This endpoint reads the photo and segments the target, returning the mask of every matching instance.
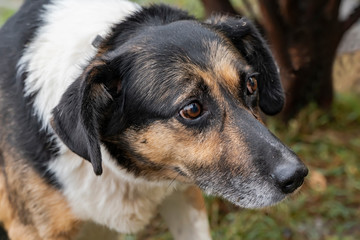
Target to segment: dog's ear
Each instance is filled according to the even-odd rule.
[[[253,70],[259,73],[257,79],[259,86],[260,103],[259,104],[263,112],[269,115],[273,115],[281,111],[284,104],[284,93],[280,81],[279,72],[271,53],[264,40],[253,24],[245,18],[228,17],[220,16],[215,16],[205,21],[222,34],[226,36],[245,59],[248,64],[252,66]]]
[[[99,60],[93,60],[83,72],[83,74],[71,85],[63,95],[61,101],[53,110],[52,126],[54,130],[60,138],[74,153],[91,162],[96,175],[102,175],[102,160],[100,148],[99,124],[101,121],[106,107],[113,97],[107,90],[106,84],[109,79],[113,79],[112,72],[109,66],[105,61]]]

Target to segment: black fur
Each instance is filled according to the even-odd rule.
[[[7,237],[7,233],[1,224],[0,226],[0,240],[9,240],[8,235]]]
[[[184,20],[195,20],[195,18],[186,12],[179,9],[172,8],[166,5],[154,5],[143,9],[130,16],[124,21],[114,26],[110,35],[107,40],[103,43],[105,48],[107,48],[111,51],[120,46],[133,37],[139,34],[143,31],[148,27],[165,25],[174,22]]]
[[[92,67],[70,86],[68,91],[64,94],[60,103],[53,111],[54,118],[52,125],[60,138],[69,148],[80,156],[88,160],[93,164],[94,172],[98,175],[102,175],[101,157],[99,141],[99,124],[110,98],[103,89],[104,87],[99,79],[106,79],[106,66],[104,64],[94,67]]]
[[[30,43],[36,31],[43,23],[39,18],[43,5],[49,1],[43,0],[27,0],[17,13],[12,16],[0,29],[0,121],[0,140],[9,143],[7,144],[17,150],[42,176],[54,185],[61,186],[54,178],[52,173],[47,170],[47,163],[56,156],[57,150],[54,143],[49,140],[49,134],[41,130],[41,125],[35,116],[31,107],[32,103],[32,97],[26,98],[23,95],[24,82],[23,81],[26,77],[26,73],[22,76],[17,76],[16,71],[18,62],[26,45]]]

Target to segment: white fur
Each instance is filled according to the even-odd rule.
[[[97,35],[105,35],[110,29],[112,25],[119,22],[131,13],[139,9],[139,5],[123,0],[54,0],[53,3],[46,6],[42,18],[45,24],[37,31],[36,36],[24,53],[18,64],[20,75],[23,71],[28,73],[25,83],[25,96],[36,94],[34,101],[35,113],[40,119],[45,129],[49,130],[49,121],[51,117],[51,111],[59,102],[63,94],[69,85],[81,74],[83,66],[96,54],[96,50],[91,44]]]
[[[52,110],[59,102],[63,94],[71,83],[81,74],[82,68],[97,52],[91,44],[97,35],[106,35],[112,25],[119,22],[132,12],[140,8],[136,4],[121,0],[56,0],[45,7],[42,17],[45,23],[37,32],[35,37],[24,53],[18,64],[18,74],[28,72],[25,82],[25,96],[35,94],[34,105],[34,112],[38,117],[46,131],[52,132],[49,122]],[[138,230],[148,223],[158,205],[167,194],[171,193],[173,187],[169,187],[169,182],[157,183],[150,182],[134,177],[119,167],[102,147],[103,167],[103,172],[102,176],[96,176],[92,169],[91,164],[70,151],[58,138],[60,150],[58,158],[51,162],[49,169],[53,171],[63,186],[63,192],[76,216],[83,220],[91,220],[121,232],[133,232]]]
[[[64,194],[67,198],[74,213],[82,220],[91,220],[120,232],[126,233],[138,231],[146,225],[154,215],[158,206],[168,194],[172,192],[176,184],[168,182],[150,182],[140,178],[136,178],[119,167],[110,157],[104,149],[102,149],[103,169],[103,174],[100,176],[96,176],[93,171],[91,164],[69,151],[63,154],[50,165],[50,169],[56,172],[57,177],[64,186]]]
[[[185,196],[184,189],[182,191],[176,191],[166,198],[160,207],[159,210],[160,213],[165,220],[172,234],[176,240],[187,240],[191,239],[202,240],[211,240],[209,224],[207,216],[205,209],[197,209],[191,204],[189,204],[189,199]]]

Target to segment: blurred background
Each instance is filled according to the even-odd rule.
[[[297,240],[307,239],[342,240],[353,240],[360,239],[360,20],[360,0],[189,0],[135,0],[144,6],[153,3],[167,3],[189,11],[198,18],[203,19],[216,12],[245,16],[253,20],[269,43],[279,66],[288,102],[280,115],[266,119],[267,126],[299,155],[310,169],[310,173],[299,193],[277,206],[259,210],[248,210],[239,208],[218,198],[206,197],[206,201],[213,238],[226,240],[249,239],[274,239]],[[146,229],[137,235],[121,235],[118,239],[172,239],[160,217],[156,217]],[[0,0],[0,26],[12,15],[21,4],[22,0]]]

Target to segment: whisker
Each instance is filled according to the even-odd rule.
[[[167,191],[169,189],[171,185],[175,182],[176,178],[178,177],[180,173],[177,173],[177,174],[172,180],[169,184],[167,188]]]

